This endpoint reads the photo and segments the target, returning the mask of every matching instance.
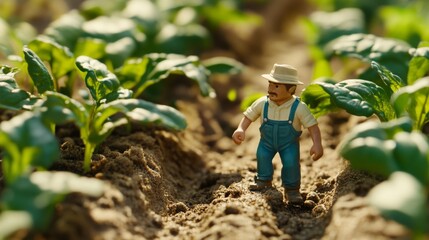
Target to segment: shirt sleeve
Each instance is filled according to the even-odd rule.
[[[263,96],[252,103],[250,107],[247,108],[243,114],[250,120],[253,122],[257,120],[260,116],[262,112],[262,110],[267,98],[266,96]]]
[[[312,114],[309,109],[305,103],[301,102],[299,107],[298,116],[301,123],[304,128],[307,128],[317,124],[318,123],[314,116]]]

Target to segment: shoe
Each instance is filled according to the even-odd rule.
[[[301,195],[299,190],[286,190],[285,188],[285,191],[287,198],[289,204],[295,205],[299,205],[303,203],[303,199]]]
[[[255,184],[251,184],[249,187],[249,190],[252,191],[260,191],[265,189],[272,188],[272,181],[270,180],[263,180],[255,179]]]

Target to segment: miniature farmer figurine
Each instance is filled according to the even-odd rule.
[[[236,144],[241,144],[245,139],[245,132],[252,122],[261,117],[261,124],[260,129],[261,138],[256,152],[257,164],[257,174],[255,177],[255,184],[248,188],[253,191],[257,191],[272,187],[273,171],[273,167],[272,160],[276,153],[279,153],[282,164],[281,177],[286,196],[290,204],[301,204],[303,199],[300,193],[300,184],[301,180],[300,165],[299,138],[302,132],[301,127],[307,128],[311,136],[313,144],[310,150],[310,154],[314,161],[319,159],[323,154],[323,150],[321,142],[321,134],[316,120],[309,110],[307,106],[294,95],[297,85],[303,84],[298,78],[296,69],[289,65],[275,63],[270,74],[264,74],[261,76],[268,80],[268,95],[258,99],[244,112],[244,116],[232,136],[233,140]]]

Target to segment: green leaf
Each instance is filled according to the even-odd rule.
[[[171,24],[164,24],[155,39],[156,46],[158,47],[158,52],[163,52],[188,55],[189,54],[194,54],[196,55],[200,53],[211,46],[211,39],[209,33],[207,29],[201,25],[197,24],[189,24],[184,26]]]
[[[410,134],[412,127],[411,119],[405,117],[382,123],[373,121],[365,122],[356,126],[347,134],[343,138],[339,146],[340,153],[343,157],[351,162],[352,167],[387,176],[395,171],[402,170],[403,162],[404,160],[398,158],[398,156],[405,156],[407,152],[398,153],[401,149],[405,149],[408,146],[398,146],[397,138],[403,136],[400,134]],[[425,168],[427,172],[429,169]],[[422,149],[424,152],[424,147]],[[408,159],[412,156],[410,155]]]
[[[427,201],[424,187],[412,176],[403,172],[395,172],[389,177],[388,181],[383,182],[373,188],[368,195],[368,199],[370,204],[380,210],[382,215],[403,225],[416,232],[423,233],[427,230],[429,223],[427,212]]]
[[[333,75],[333,71],[329,61],[325,57],[323,51],[318,47],[314,46],[310,46],[310,53],[314,62],[313,73],[311,79],[319,79],[325,77],[332,77]]]
[[[115,73],[120,81],[121,85],[125,88],[130,89],[136,89],[145,73],[149,71],[145,68],[149,67],[149,63],[150,59],[146,57],[142,57],[144,58],[131,58],[126,61],[122,66],[115,71]]]
[[[12,67],[5,65],[1,66],[0,67],[0,74],[2,75],[6,75],[10,77],[14,77],[17,72],[18,74],[19,70],[20,69]]]
[[[13,39],[16,49],[21,49],[23,45],[27,44],[29,42],[35,38],[37,37],[38,33],[37,29],[31,23],[23,21],[13,21],[12,25],[11,25],[13,33],[9,36]]]
[[[45,96],[45,100],[41,106],[42,108],[42,116],[43,120],[49,121],[50,123],[61,124],[72,121],[74,123],[80,128],[85,128],[89,118],[88,112],[82,104],[76,100],[65,95],[60,93],[48,91]]]
[[[397,115],[400,116],[408,114],[415,122],[415,129],[422,129],[423,125],[425,124],[429,117],[429,109],[428,105],[429,101],[429,77],[425,77],[416,81],[413,85],[406,86],[400,89],[392,96],[391,101],[393,105]]]
[[[388,141],[384,141],[379,139],[375,137],[360,137],[362,138],[357,138],[345,143],[340,150],[340,153],[342,157],[350,161],[352,167],[356,169],[363,170],[379,174],[385,177],[389,176],[393,172],[398,170],[398,166],[396,164],[391,150],[396,146],[392,140]]]
[[[429,43],[427,42],[422,42],[417,49],[413,48],[409,51],[412,58],[410,62],[409,61],[408,81],[408,85],[412,85],[416,81],[421,78],[425,77],[429,71]]]
[[[106,54],[106,48],[107,44],[104,40],[92,38],[79,38],[79,39],[76,44],[76,47],[74,52],[76,56],[79,56],[84,55],[90,57],[94,59],[102,59]]]
[[[49,63],[51,67],[51,70],[55,79],[59,79],[75,69],[74,60],[75,62],[73,55],[68,48],[58,44],[50,39],[46,37],[38,37],[38,38],[29,43],[28,46],[30,48],[40,57],[40,59]]]
[[[207,70],[201,64],[196,56],[187,56],[172,54],[149,54],[148,56],[151,60],[152,66],[151,71],[148,73],[147,78],[149,85],[153,84],[167,78],[171,74],[182,74],[198,83],[202,96],[208,96],[215,93],[214,91],[208,82],[208,74]]]
[[[382,38],[369,34],[358,34],[353,34],[339,37],[332,41],[327,45],[325,50],[329,56],[337,55],[357,58],[369,63],[374,61],[392,71],[402,79],[406,79],[408,68],[408,63],[411,58],[408,52],[410,48],[408,44],[402,41],[395,39]]]
[[[393,139],[394,135],[400,132],[412,132],[412,120],[406,117],[402,118],[395,119],[388,122],[384,122],[380,123],[381,122],[370,121],[362,123],[352,128],[350,132],[344,136],[339,147],[341,149],[343,145],[355,139],[359,138],[374,137],[381,140],[386,140]]]
[[[22,214],[24,212],[30,215],[31,219],[31,225],[38,230],[46,230],[51,221],[56,204],[62,201],[65,195],[73,192],[77,192],[97,197],[104,193],[105,187],[104,183],[98,179],[82,177],[69,172],[35,172],[29,176],[22,176],[8,186],[5,190],[2,196],[2,201],[4,209],[11,211],[15,211]],[[20,217],[25,219],[28,225],[29,217],[24,215]],[[25,225],[21,227],[27,227]]]
[[[305,88],[301,94],[302,101],[306,103],[313,115],[317,118],[331,112],[337,111],[339,108],[333,102],[330,95],[323,88],[318,82],[335,83],[331,80],[327,79],[319,79],[314,82],[316,83],[311,84]]]
[[[355,33],[361,33],[365,31],[365,21],[363,12],[357,8],[345,8],[334,12],[330,11],[331,12],[316,11],[310,15],[310,19],[318,28],[319,35],[318,39],[317,44],[322,47],[332,40],[338,37]]]
[[[23,108],[28,102],[30,98],[30,94],[24,90],[20,89],[14,78],[12,76],[4,74],[0,74],[0,108],[15,110],[19,110]]]
[[[162,54],[154,53],[152,54],[148,54],[142,59],[134,59],[127,61],[121,69],[117,73],[126,88],[133,86],[134,96],[136,97],[141,95],[146,88],[163,80],[168,78],[172,74],[184,75],[198,84],[200,91],[203,96],[215,96],[214,90],[209,83],[209,72],[202,64],[196,56],[186,56],[175,54]],[[137,82],[132,82],[137,80]]]
[[[91,95],[96,102],[98,107],[103,101],[106,101],[107,99],[112,100],[109,95],[116,94],[116,92],[119,88],[120,84],[115,74],[111,73],[107,68],[106,65],[95,59],[85,56],[79,56],[76,60],[76,64],[80,71],[86,72],[85,81],[86,85],[90,91]]]
[[[429,162],[427,158],[429,151],[429,145],[427,140],[423,134],[419,132],[415,131],[410,133],[406,132],[400,132],[395,134],[394,139],[396,146],[393,152],[396,161],[401,171],[407,172],[413,176],[418,180],[424,185],[429,185]]]
[[[105,190],[104,182],[95,178],[91,178],[83,177],[73,173],[69,172],[53,172],[41,171],[31,174],[30,178],[31,182],[37,185],[41,190],[45,191],[49,191],[58,194],[67,194],[73,192],[81,193],[89,196],[96,197],[101,196]]]
[[[118,12],[124,8],[128,0],[116,0],[112,1],[96,0],[87,0],[83,2],[81,6],[81,10],[85,16],[89,18],[93,18],[97,16],[104,15],[111,15],[115,13],[116,12]]]
[[[132,19],[143,29],[145,33],[151,35],[155,34],[158,29],[158,24],[160,17],[161,11],[157,8],[156,3],[149,0],[129,0],[125,8],[122,12],[122,15],[127,18]]]
[[[400,4],[388,4],[391,6],[383,6],[379,11],[377,15],[383,23],[383,35],[393,38],[403,40],[409,43],[413,46],[417,46],[421,39],[426,39],[425,35],[427,23],[427,19],[424,13],[425,11],[423,5],[427,3],[416,1],[414,3],[410,2],[406,5]]]
[[[385,92],[389,94],[389,97],[395,92],[406,84],[401,78],[394,74],[386,68],[383,66],[372,60],[371,64],[372,68],[376,70],[381,79],[383,83],[381,86],[385,91]]]
[[[226,57],[213,57],[202,61],[202,63],[206,69],[210,71],[210,73],[214,74],[218,73],[223,74],[237,74],[241,72],[243,68],[243,64],[239,62],[234,59]]]
[[[46,91],[50,90],[51,91],[55,91],[55,83],[50,73],[47,68],[43,62],[35,52],[30,49],[26,47],[25,46],[23,50],[24,54],[26,63],[27,61],[28,67],[28,72],[33,81],[33,82],[37,89],[40,94],[42,94]]]
[[[186,128],[186,120],[182,113],[175,109],[169,106],[156,104],[146,101],[139,99],[123,99],[119,100],[116,100],[102,106],[97,110],[101,113],[115,109],[119,112],[123,113],[129,118],[142,124],[155,125],[167,128],[173,130],[182,130]]]
[[[44,36],[45,35],[53,39],[58,43],[63,46],[67,47],[73,51],[75,47],[77,40],[81,37],[83,33],[82,26],[86,19],[80,14],[78,10],[71,10],[70,12],[66,13],[56,20],[49,25],[44,32]]]
[[[4,149],[3,166],[3,172],[7,182],[9,183],[13,182],[16,178],[23,174],[28,174],[35,167],[39,167],[48,168],[59,156],[59,146],[56,139],[43,123],[39,115],[36,115],[32,112],[25,112],[12,118],[11,120],[2,122],[0,126],[0,146]]]
[[[109,59],[112,63],[114,68],[116,68],[122,66],[126,59],[131,56],[134,51],[136,47],[136,43],[133,39],[129,37],[126,37],[116,41],[108,44],[106,48],[106,52]]]
[[[254,13],[245,12],[241,11],[237,6],[233,6],[232,2],[228,2],[232,4],[202,4],[202,10],[201,15],[204,16],[210,26],[214,28],[218,28],[226,26],[230,27],[234,25],[244,27],[250,28],[254,28],[260,26],[264,22],[261,16]]]
[[[335,84],[324,82],[319,82],[313,83],[320,85],[326,93],[330,94],[330,100],[336,106],[345,110],[351,114],[359,116],[364,116],[368,117],[374,114],[378,116],[382,122],[395,118],[395,113],[389,102],[389,98],[383,88],[380,87],[374,83],[369,81],[357,79],[348,79]],[[325,104],[327,103],[325,95],[322,99]]]
[[[388,139],[393,139],[393,136],[399,132],[406,132],[410,133],[412,130],[412,124],[413,124],[412,120],[408,117],[401,117],[389,121],[380,123],[379,126],[381,128],[385,131],[388,137]]]
[[[123,38],[129,37],[134,39],[134,32],[136,27],[133,21],[129,19],[117,16],[100,16],[96,18],[85,22],[84,22],[82,26],[82,30],[84,31],[84,37],[87,37],[101,39],[107,42],[115,42]]]

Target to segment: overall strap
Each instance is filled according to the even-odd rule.
[[[266,101],[266,103],[265,101],[263,112],[263,118],[264,122],[266,122],[268,118],[268,104],[269,106],[268,101],[268,95]]]
[[[296,99],[292,105],[290,112],[289,119],[288,121],[291,123],[293,122],[296,110],[300,101],[299,98],[296,98]]]

